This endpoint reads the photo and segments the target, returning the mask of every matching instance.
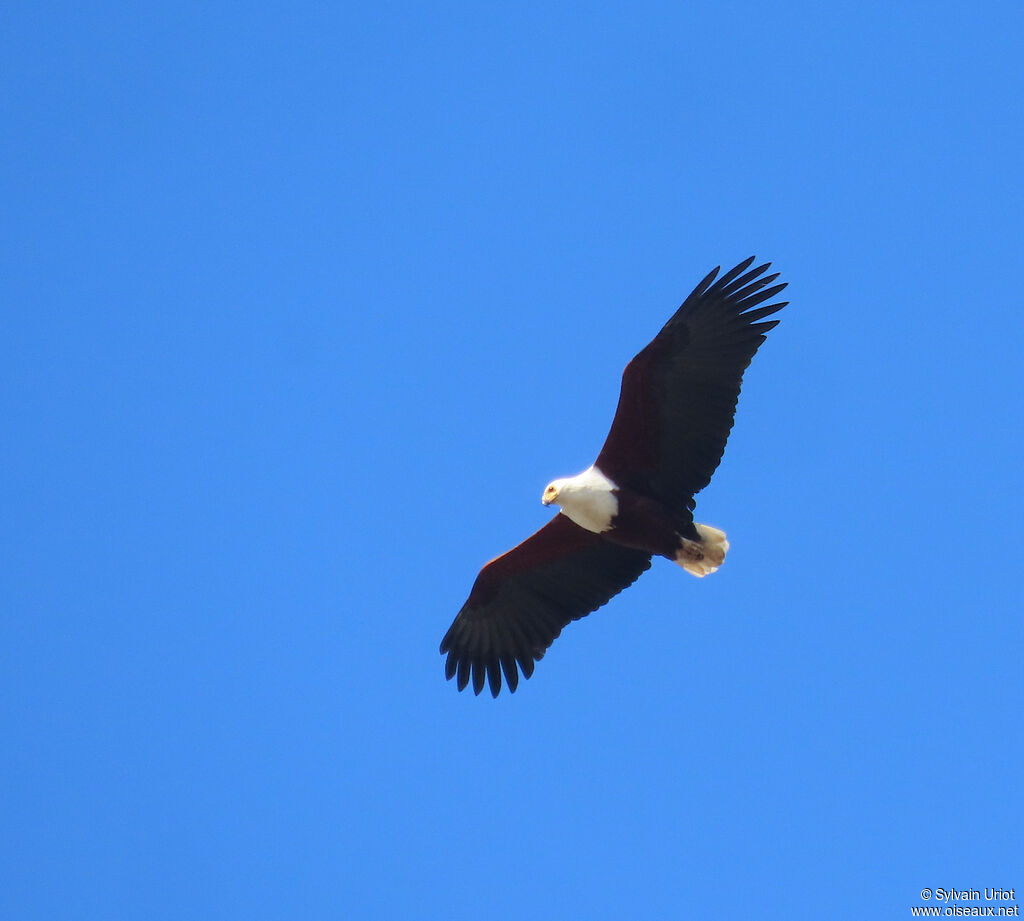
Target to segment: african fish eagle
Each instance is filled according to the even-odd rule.
[[[543,492],[542,504],[560,506],[560,512],[530,538],[483,566],[466,601],[440,644],[447,679],[455,677],[460,691],[471,681],[477,695],[488,682],[493,697],[499,695],[503,673],[510,692],[517,690],[520,669],[526,679],[564,627],[598,609],[650,568],[652,555],[664,556],[698,578],[718,570],[730,546],[723,531],[693,521],[694,495],[707,485],[720,462],[733,421],[743,373],[776,320],[764,321],[789,302],[761,305],[784,289],[785,283],[772,285],[780,273],[764,275],[771,263],[752,268],[753,256],[718,278],[717,267],[700,282],[653,340],[624,368],[618,405],[609,434],[594,464],[578,475],[552,481]]]

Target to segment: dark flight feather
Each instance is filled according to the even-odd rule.
[[[442,641],[439,650],[446,655],[446,678],[456,677],[459,691],[472,681],[474,692],[479,695],[486,681],[496,698],[502,685],[502,673],[511,692],[518,686],[517,664],[525,679],[531,676],[534,666],[566,625],[594,611],[633,582],[650,566],[650,554],[615,545],[577,525],[560,513],[535,534],[482,569],[468,599]]]

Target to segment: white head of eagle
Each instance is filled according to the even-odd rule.
[[[694,522],[695,495],[708,485],[722,457],[732,425],[744,372],[777,320],[768,318],[787,303],[767,303],[786,286],[751,257],[720,276],[717,267],[699,283],[654,339],[631,360],[623,373],[619,403],[607,438],[593,465],[576,476],[553,480],[545,489],[541,501],[560,506],[560,513],[527,540],[483,566],[469,596],[441,642],[446,678],[456,678],[459,691],[470,684],[478,695],[487,684],[495,697],[504,684],[514,692],[566,626],[601,607],[649,568],[653,556],[665,557],[699,578],[718,570],[729,547],[724,531]]]
[[[558,505],[567,517],[582,528],[598,534],[608,531],[618,511],[617,485],[593,465],[576,476],[556,479],[545,488],[542,498],[543,505]]]

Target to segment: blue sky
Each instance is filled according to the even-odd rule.
[[[1020,556],[1021,404],[1021,7],[1008,3],[395,4],[7,4],[0,13],[1,409],[0,675],[1,916],[14,919],[353,918],[900,917],[927,887],[1024,887]],[[543,485],[591,464],[611,421],[621,371],[707,270],[756,254],[784,273],[791,305],[749,371],[725,461],[698,503],[698,519],[726,528],[733,545],[723,570],[700,583],[663,561],[597,615],[569,627],[515,696],[473,698],[445,682],[437,646],[483,563],[544,524]]]

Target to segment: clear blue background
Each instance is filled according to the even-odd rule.
[[[679,3],[83,4],[10,2],[1,10],[0,273],[2,416],[0,916],[13,919],[368,918],[880,918],[906,916],[923,886],[1024,887],[1021,343],[1022,7],[1017,3]],[[473,698],[445,682],[437,646],[482,564],[546,522],[542,486],[591,463],[611,420],[621,370],[709,268],[754,254],[776,262],[793,301],[748,373],[732,440],[697,517],[728,530],[733,547],[723,571],[700,583],[663,561],[601,613],[569,628],[515,696]]]

